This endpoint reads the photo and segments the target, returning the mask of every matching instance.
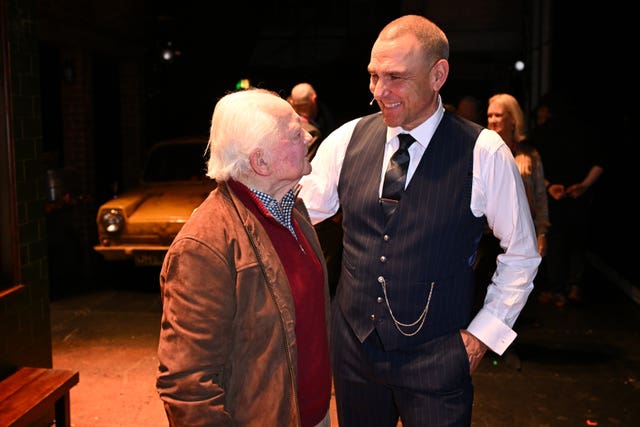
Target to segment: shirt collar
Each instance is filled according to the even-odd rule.
[[[423,150],[426,149],[438,126],[441,121],[445,111],[442,102],[440,95],[438,95],[438,106],[434,114],[431,116],[421,124],[409,132],[405,131],[402,127],[397,127],[387,128],[387,136],[386,134],[387,144],[401,133],[410,133],[415,138],[417,143],[421,146]]]
[[[295,236],[295,232],[292,221],[292,212],[296,197],[293,190],[289,190],[283,197],[280,202],[279,202],[268,194],[257,190],[251,189],[251,192],[259,199],[270,214],[282,225],[289,229]]]
[[[230,187],[237,192],[240,198],[243,199],[243,203],[250,201],[254,203],[262,214],[266,216],[271,216],[272,218],[290,231],[296,236],[292,218],[292,213],[296,198],[295,188],[287,192],[282,199],[280,203],[268,194],[257,190],[251,189],[241,182],[230,179],[228,182]],[[245,197],[241,197],[244,193]]]

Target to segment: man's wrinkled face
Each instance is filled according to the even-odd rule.
[[[272,153],[274,178],[284,182],[290,182],[295,185],[302,176],[311,173],[311,166],[307,157],[308,144],[312,141],[312,136],[302,128],[300,117],[292,109],[291,113],[286,120],[287,122],[285,129],[281,134],[279,141],[275,144]]]
[[[427,64],[425,57],[415,36],[408,34],[399,37],[378,39],[372,49],[370,62],[368,68],[370,79],[369,88],[380,108],[386,125],[392,127],[400,126],[407,130],[414,128],[428,118],[435,111],[434,102],[437,106],[437,93],[432,84],[432,72],[434,64]]]

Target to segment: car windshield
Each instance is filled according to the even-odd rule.
[[[206,173],[205,144],[195,143],[177,143],[175,144],[161,144],[155,147],[150,152],[146,164],[143,176],[143,182],[150,182],[183,181],[204,179]]]

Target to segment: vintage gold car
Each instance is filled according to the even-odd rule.
[[[98,244],[93,248],[108,261],[132,260],[136,266],[152,266],[161,265],[168,247],[191,214],[215,187],[215,181],[206,176],[205,138],[178,138],[157,143],[150,150],[147,157],[140,182],[138,186],[115,196],[100,207],[97,214]]]

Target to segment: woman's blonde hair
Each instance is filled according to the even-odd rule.
[[[495,102],[501,104],[504,108],[506,113],[510,115],[513,119],[515,124],[513,132],[514,132],[514,140],[519,142],[526,138],[526,125],[523,112],[516,98],[510,94],[504,93],[500,93],[493,96],[489,99],[489,105]]]

